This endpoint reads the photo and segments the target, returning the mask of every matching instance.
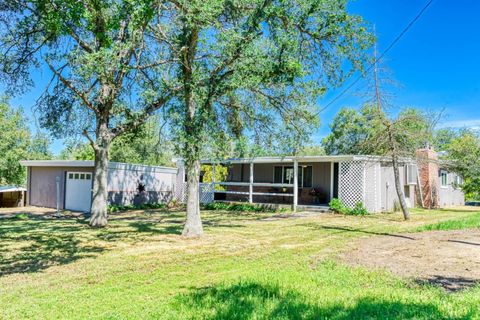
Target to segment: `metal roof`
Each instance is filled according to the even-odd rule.
[[[27,189],[22,187],[10,186],[0,186],[0,193],[9,192],[14,192],[27,191]]]
[[[21,165],[27,167],[83,167],[94,168],[94,161],[90,160],[24,160],[19,162]],[[154,166],[138,164],[134,164],[114,162],[109,162],[108,166],[110,169],[125,170],[131,170],[135,171],[137,170],[157,172],[172,173],[177,173],[177,168],[172,167]]]
[[[392,160],[388,157],[383,156],[361,155],[328,155],[323,156],[284,156],[264,157],[242,158],[233,158],[222,160],[202,160],[201,162],[205,164],[214,163],[236,164],[249,163],[292,163],[296,160],[300,162],[331,162],[354,161],[362,161],[383,162],[387,162]],[[414,160],[407,158],[401,158],[400,161],[403,162],[414,162]]]

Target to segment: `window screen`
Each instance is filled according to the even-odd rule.
[[[275,166],[274,169],[274,183],[283,183],[282,178],[282,172],[283,167],[281,166]]]
[[[303,187],[312,187],[312,166],[305,166],[307,167],[303,167]],[[301,181],[300,179],[299,181]]]

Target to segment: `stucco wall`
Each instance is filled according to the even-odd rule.
[[[396,191],[394,175],[392,166],[388,164],[382,164],[381,171],[381,199],[382,211],[392,211],[394,208],[395,202],[398,202],[398,196]],[[415,194],[416,185],[405,185],[405,169],[404,165],[399,167],[400,175],[400,179],[405,195],[408,207],[414,207],[416,203]]]
[[[439,197],[438,201],[440,207],[444,207],[464,205],[465,203],[464,193],[460,188],[455,186],[454,184],[457,174],[452,172],[448,172],[447,175],[448,179],[448,183],[447,187],[441,187],[440,176],[438,176],[439,182]]]

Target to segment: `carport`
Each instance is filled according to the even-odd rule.
[[[9,186],[0,186],[0,207],[21,207],[25,206],[26,199],[25,195],[27,190],[23,187]]]

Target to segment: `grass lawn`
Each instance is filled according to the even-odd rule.
[[[287,219],[259,213],[203,212],[206,235],[200,239],[184,239],[179,236],[184,218],[184,212],[170,213],[155,210],[143,212],[131,212],[112,217],[108,229],[91,230],[84,221],[73,219],[49,219],[34,217],[25,220],[0,219],[0,319],[147,319],[316,319],[417,318],[480,319],[480,286],[450,294],[440,288],[418,284],[414,281],[397,277],[385,271],[372,271],[359,267],[351,267],[335,262],[335,255],[345,249],[349,241],[391,232],[403,232],[442,228],[449,219],[458,222],[448,224],[451,228],[480,226],[480,214],[467,210],[414,211],[411,222],[403,222],[400,214],[386,214],[361,217],[326,215]]]

